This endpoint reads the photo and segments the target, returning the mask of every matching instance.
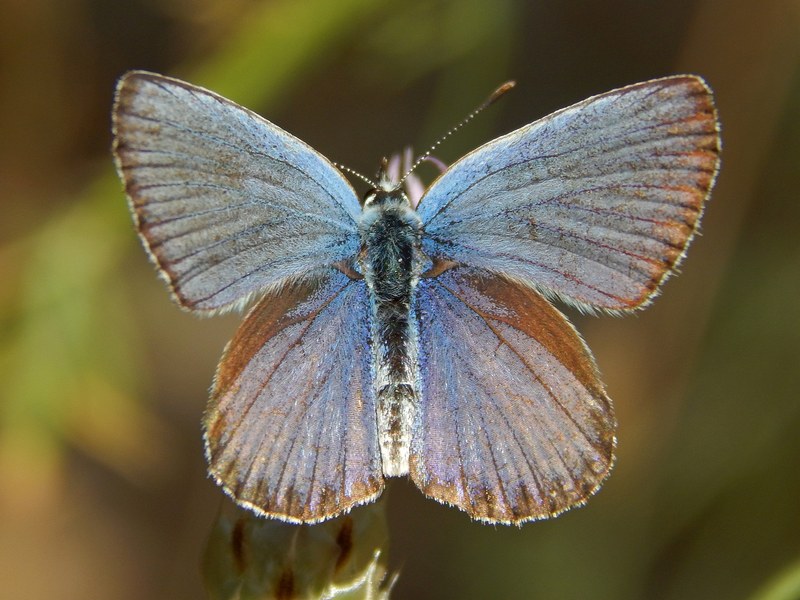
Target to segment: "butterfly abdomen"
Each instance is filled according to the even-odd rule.
[[[407,473],[412,423],[417,410],[418,398],[416,389],[418,376],[416,323],[411,316],[414,292],[421,268],[420,232],[421,225],[418,217],[401,192],[379,192],[365,206],[359,226],[362,244],[361,265],[370,295],[373,370],[376,398],[379,440],[384,476],[403,475]]]

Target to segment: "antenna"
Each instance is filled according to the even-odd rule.
[[[376,183],[363,175],[350,168],[343,165],[339,163],[333,163],[335,167],[356,177],[367,183],[371,188],[376,188],[378,187]]]
[[[415,161],[398,182],[398,186],[402,184],[406,179],[421,163],[427,159],[438,146],[444,141],[461,128],[476,117],[479,113],[490,106],[509,91],[516,85],[515,81],[511,80],[504,83],[495,90],[492,93],[487,99],[457,124],[448,131],[441,137],[423,154]]]

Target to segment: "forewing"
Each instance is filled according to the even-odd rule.
[[[374,499],[384,488],[377,437],[376,411],[370,372],[367,297],[364,280],[354,281],[332,268],[322,276],[293,282],[278,293],[269,294],[254,306],[228,346],[219,367],[205,421],[206,445],[210,473],[237,502],[265,515],[293,522],[317,522]]]
[[[614,310],[633,309],[645,303],[655,292],[664,278],[674,270],[696,229],[718,166],[719,140],[717,118],[710,89],[695,76],[682,76],[644,82],[590,98],[488,143],[454,164],[429,188],[419,208],[426,235],[423,246],[429,254],[521,278],[546,293],[583,306]]]
[[[435,278],[420,281],[417,302],[420,343],[421,402],[411,447],[410,471],[413,481],[428,496],[466,511],[472,518],[491,523],[516,523],[550,517],[586,501],[598,488],[612,466],[615,422],[611,402],[605,393],[590,352],[565,317],[537,292],[503,277],[458,266]]]
[[[208,91],[174,79],[144,72],[131,72],[119,80],[113,114],[115,158],[143,241],[181,305],[193,311],[215,311],[247,301],[250,295],[286,278],[354,255],[359,249],[355,221],[361,209],[352,187],[327,159],[296,138],[252,112]]]

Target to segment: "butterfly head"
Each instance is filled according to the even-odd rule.
[[[411,207],[411,204],[405,192],[400,188],[395,187],[390,189],[379,187],[370,190],[365,194],[363,204],[364,209],[371,208],[381,208],[393,206],[404,206]]]
[[[398,179],[397,169],[392,169],[388,160],[384,157],[378,174],[377,185],[372,188],[365,194],[363,202],[364,208],[371,207],[384,207],[394,205],[401,205],[412,206]]]

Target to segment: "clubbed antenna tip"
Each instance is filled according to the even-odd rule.
[[[516,86],[516,81],[512,80],[509,80],[497,88],[490,96],[485,103],[481,108],[487,107],[491,105]]]

